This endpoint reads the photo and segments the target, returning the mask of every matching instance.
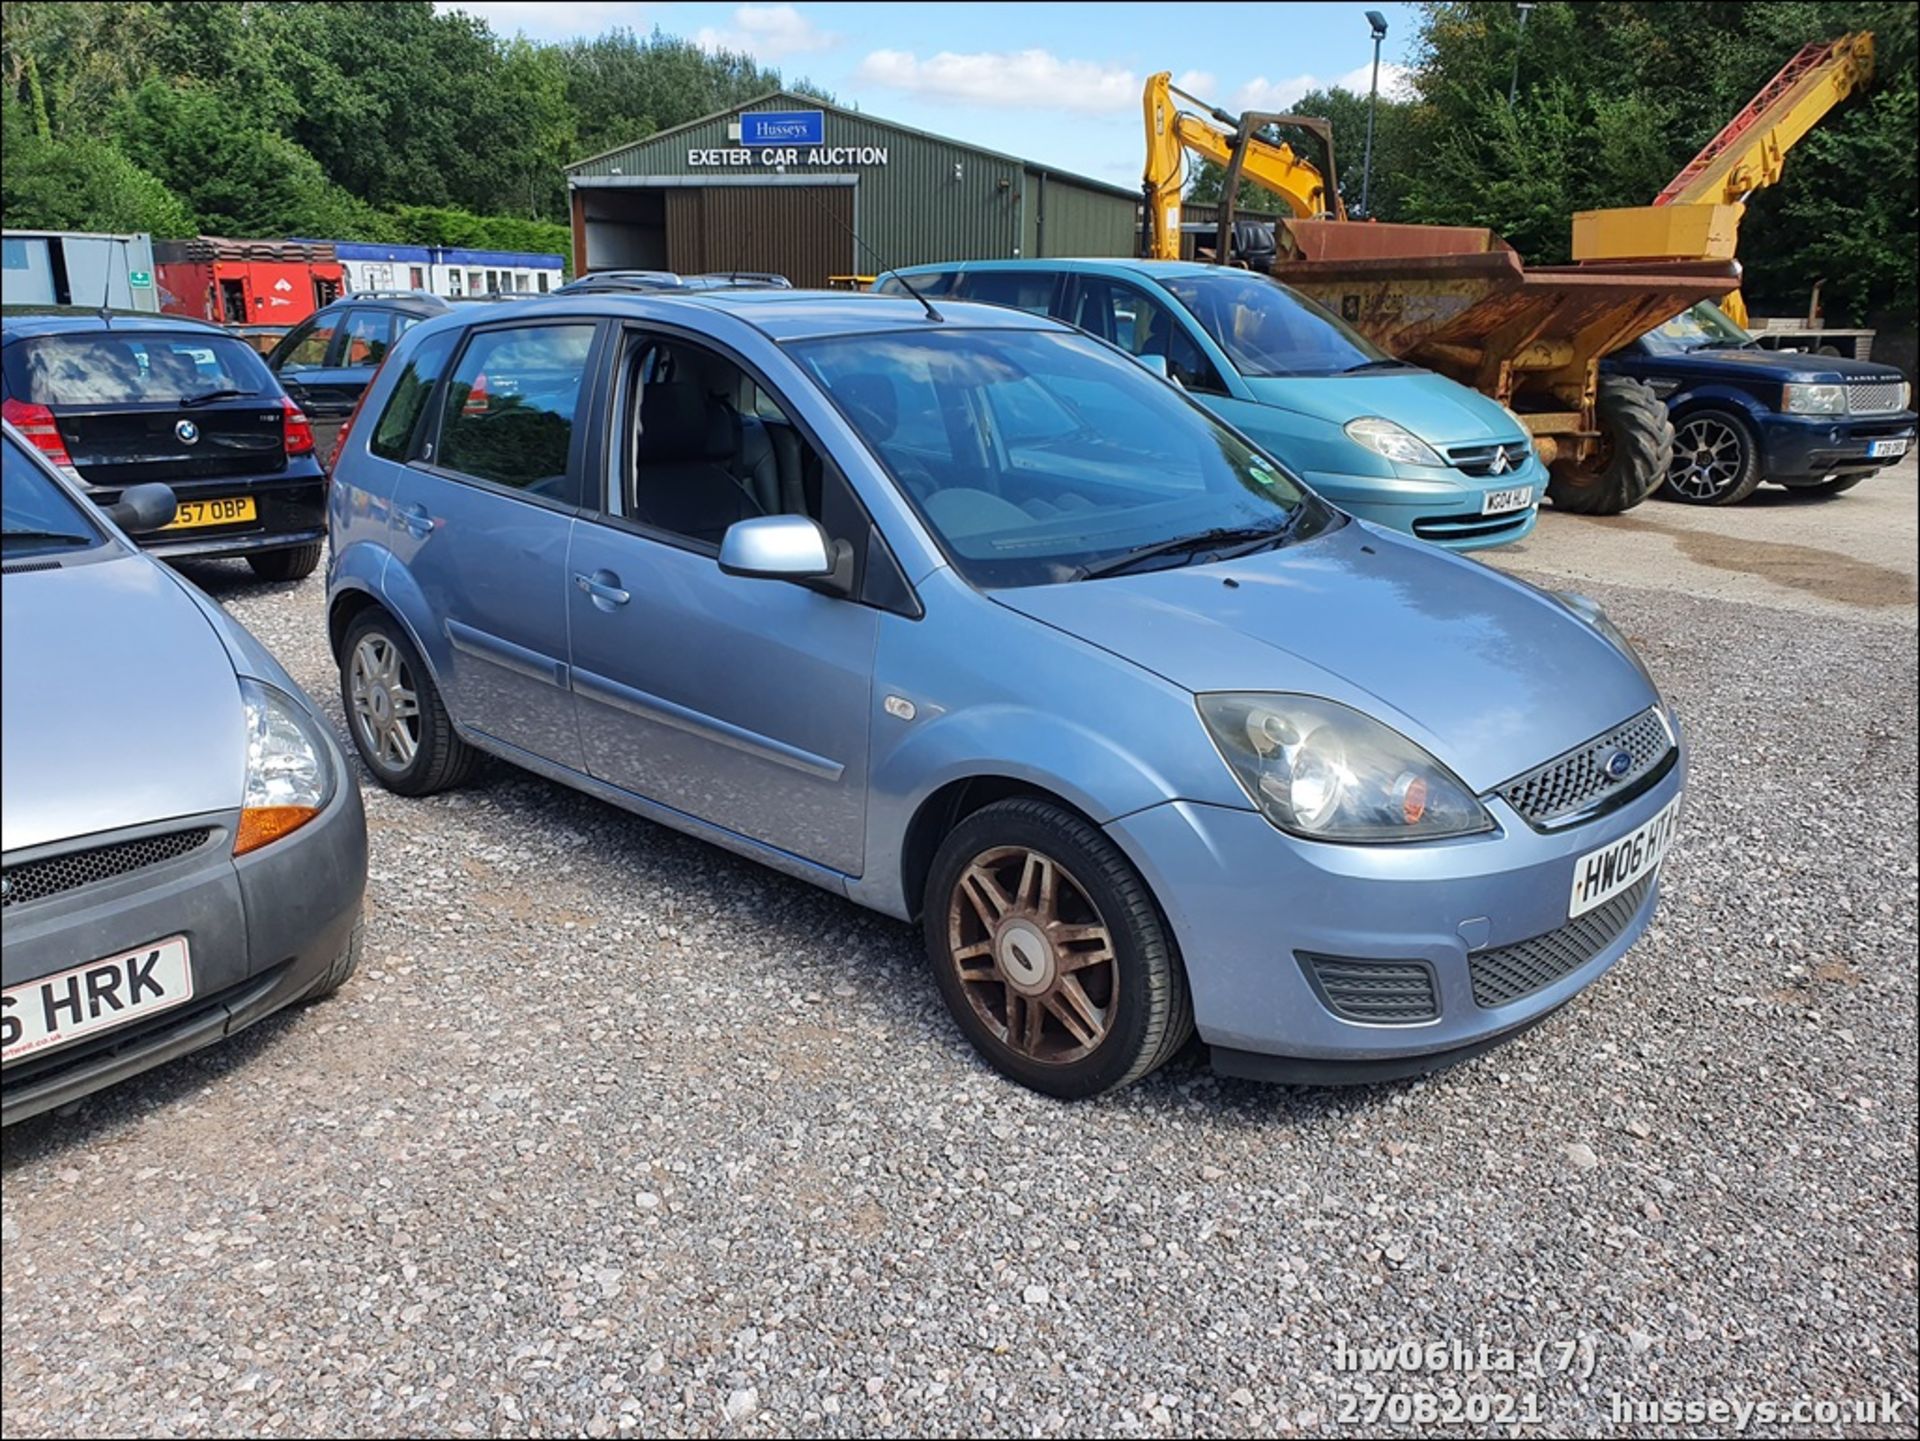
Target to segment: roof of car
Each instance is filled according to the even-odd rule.
[[[840,291],[766,288],[762,289],[638,292],[582,291],[532,299],[513,309],[515,315],[592,313],[662,319],[694,310],[723,313],[748,324],[776,342],[842,335],[925,329],[934,325],[918,302],[909,298]],[[937,299],[935,303],[946,324],[966,329],[1069,329],[1056,320],[1007,307]],[[474,323],[496,318],[476,315]]]
[[[109,331],[113,329],[148,331],[177,331],[205,334],[227,334],[223,328],[201,320],[146,311],[120,310],[107,311],[75,306],[8,306],[0,309],[0,326],[9,340],[53,335]]]
[[[1026,270],[1067,271],[1086,273],[1118,272],[1167,277],[1220,273],[1222,267],[1207,262],[1166,260],[1132,257],[1062,257],[1042,259],[976,260],[912,266],[882,273],[879,279],[884,280],[888,274],[904,275],[910,278],[918,275],[962,271],[1003,270],[1019,271]]]

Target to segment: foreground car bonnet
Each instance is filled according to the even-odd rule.
[[[2,846],[8,851],[120,827],[239,806],[246,781],[244,708],[227,650],[180,583],[144,557],[126,556],[56,569],[18,573],[4,579],[4,686],[0,688],[0,738],[5,773]]]
[[[1233,561],[1089,581],[993,592],[996,601],[1120,655],[1191,691],[1300,691],[1351,703],[1424,745],[1475,791],[1484,791],[1649,706],[1655,698],[1634,667],[1597,633],[1534,590],[1476,564],[1355,522],[1305,543]]]
[[[1448,445],[1514,437],[1520,429],[1498,404],[1440,375],[1412,369],[1345,376],[1285,378],[1245,378],[1248,387],[1257,402],[1338,425],[1363,416],[1384,416],[1431,444]]]

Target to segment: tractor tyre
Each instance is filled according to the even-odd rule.
[[[1557,508],[1578,514],[1615,515],[1637,506],[1668,477],[1675,433],[1665,405],[1646,384],[1621,376],[1602,376],[1599,382],[1596,410],[1601,439],[1598,455],[1584,465],[1565,461],[1554,466],[1547,492]]]

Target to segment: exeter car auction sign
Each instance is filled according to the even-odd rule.
[[[812,110],[786,112],[764,111],[743,112],[729,128],[729,138],[737,139],[737,147],[688,149],[688,167],[713,168],[815,166],[886,166],[889,154],[886,146],[829,146],[824,143],[824,111]]]

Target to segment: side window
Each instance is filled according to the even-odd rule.
[[[628,354],[626,434],[630,437],[624,472],[624,513],[644,525],[707,546],[717,547],[728,526],[742,519],[775,514],[804,514],[834,529],[822,462],[778,398],[721,353],[685,341],[638,335]]]
[[[581,504],[581,481],[571,462],[572,441],[596,329],[590,322],[490,329],[473,333],[453,372],[443,403],[437,463],[459,473],[571,505]]]
[[[913,290],[928,298],[947,295],[953,292],[959,272],[940,271],[913,275],[910,279]],[[908,284],[896,275],[889,274],[882,277],[873,287],[875,293],[900,297],[909,296]]]
[[[1057,280],[1056,272],[1025,270],[989,270],[964,273],[957,291],[965,300],[1010,306],[1038,315],[1049,315]]]
[[[447,363],[458,335],[450,332],[424,341],[408,360],[378,420],[370,444],[372,453],[388,460],[402,462],[413,456],[415,440],[432,391]]]
[[[284,349],[277,369],[288,372],[320,368],[324,367],[328,351],[334,336],[334,316],[308,321],[283,342]]]
[[[1166,358],[1171,375],[1189,390],[1225,394],[1226,386],[1187,328],[1170,307],[1130,285],[1092,278],[1080,281],[1073,322],[1136,356],[1157,355]]]
[[[343,325],[345,337],[338,365],[350,368],[371,368],[380,365],[391,342],[392,332],[392,313],[384,310],[361,308],[349,311]]]

